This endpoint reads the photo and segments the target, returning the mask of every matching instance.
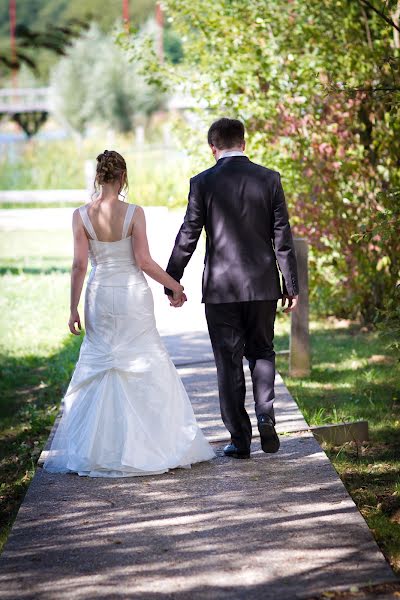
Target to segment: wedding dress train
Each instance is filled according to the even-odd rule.
[[[160,474],[177,467],[190,468],[190,464],[211,459],[217,456],[197,423],[189,398],[158,332],[156,325],[152,292],[142,272],[135,264],[131,236],[126,236],[136,205],[128,205],[121,239],[114,242],[99,242],[84,205],[79,209],[84,225],[90,236],[89,253],[92,267],[86,287],[84,312],[86,333],[81,346],[78,360],[64,398],[64,410],[42,468],[50,472],[71,472],[94,477],[121,477]]]

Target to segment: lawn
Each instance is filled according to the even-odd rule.
[[[26,232],[0,232],[0,269],[2,293],[0,303],[0,324],[2,331],[0,346],[1,361],[0,402],[0,546],[5,541],[10,523],[13,519],[34,472],[36,461],[43,447],[56,414],[59,401],[72,371],[79,349],[80,340],[68,335],[66,325],[69,301],[70,232]]]
[[[0,232],[0,273],[3,293],[0,308],[0,322],[3,334],[0,343],[1,362],[0,443],[0,546],[4,543],[19,506],[34,473],[36,461],[46,441],[77,358],[81,341],[67,333],[66,323],[69,301],[69,275],[71,244],[69,232],[22,232]],[[400,366],[388,353],[385,340],[375,331],[345,321],[311,318],[312,348],[312,370],[310,376],[299,380],[288,377],[287,360],[282,354],[277,357],[277,367],[310,425],[356,419],[368,419],[371,440],[361,445],[349,444],[325,450],[373,532],[381,548],[396,571],[400,573],[400,397],[399,392]],[[288,319],[278,318],[276,330],[276,350],[288,348]]]

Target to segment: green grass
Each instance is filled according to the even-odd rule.
[[[71,259],[71,236],[69,232],[21,232],[0,232],[0,270],[2,293],[0,301],[0,325],[2,332],[0,343],[0,546],[5,542],[11,524],[34,473],[37,459],[45,443],[55,418],[62,395],[66,388],[78,355],[81,339],[68,334],[67,323],[69,304],[69,270]]]
[[[319,321],[311,323],[312,341],[312,372],[310,377],[299,380],[288,378],[287,373],[285,380],[308,422],[314,425],[345,420],[367,419],[375,435],[381,430],[393,425],[393,419],[400,418],[399,409],[400,396],[398,387],[400,371],[398,363],[387,354],[386,341],[375,331],[366,331],[355,323],[342,326],[331,319],[325,322]]]
[[[37,458],[46,441],[78,355],[81,338],[72,337],[67,330],[69,295],[69,272],[72,249],[70,231],[22,232],[0,232],[0,271],[2,290],[0,309],[0,324],[2,331],[0,342],[1,365],[0,398],[0,546],[4,541],[35,470]],[[288,377],[288,360],[280,354],[277,358],[277,367],[310,425],[356,419],[368,419],[371,440],[361,445],[349,444],[325,450],[395,570],[400,573],[400,401],[399,395],[400,365],[391,358],[383,340],[376,331],[368,331],[354,323],[345,323],[331,319],[311,319],[312,346],[312,370],[309,377],[297,379]],[[277,350],[288,348],[289,319],[285,316],[277,319],[275,345]]]
[[[8,273],[20,274],[27,273],[40,275],[54,272],[69,273],[72,259],[73,247],[72,230],[36,231],[0,231],[0,273],[4,275]]]
[[[26,337],[26,353],[18,352],[14,355],[2,349],[1,355],[0,451],[0,549],[6,541],[9,530],[35,471],[37,459],[46,442],[56,415],[60,400],[70,377],[78,355],[80,339],[62,336],[52,348],[48,341],[39,353],[34,343],[32,349]],[[49,281],[42,281],[37,289],[51,297],[53,286]],[[42,335],[47,331],[52,338],[51,327],[46,323],[47,329],[42,329]],[[41,312],[35,311],[36,315],[43,319]],[[56,314],[55,323],[61,319]],[[41,323],[37,323],[35,328],[39,329]]]

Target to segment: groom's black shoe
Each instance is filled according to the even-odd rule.
[[[227,456],[240,459],[246,459],[250,458],[250,449],[238,449],[237,447],[234,443],[230,443],[224,447],[224,454]]]
[[[274,423],[272,419],[269,415],[264,414],[258,416],[258,428],[260,433],[261,443],[262,450],[267,453],[273,453],[277,452],[280,446],[280,441],[278,436],[275,430]]]

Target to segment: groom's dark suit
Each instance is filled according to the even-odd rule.
[[[205,304],[207,322],[217,366],[221,413],[224,422],[238,448],[249,449],[252,433],[250,420],[244,406],[245,396],[245,384],[242,361],[244,356],[248,359],[252,376],[256,415],[268,414],[275,420],[273,407],[275,367],[275,353],[273,347],[274,323],[278,299],[284,294],[295,295],[299,293],[296,257],[285,199],[279,173],[256,164],[243,155],[220,158],[216,165],[191,179],[187,210],[166,270],[175,279],[180,281],[185,268],[195,249],[203,227],[206,231],[206,248],[202,300]],[[283,277],[282,292],[277,262]]]

